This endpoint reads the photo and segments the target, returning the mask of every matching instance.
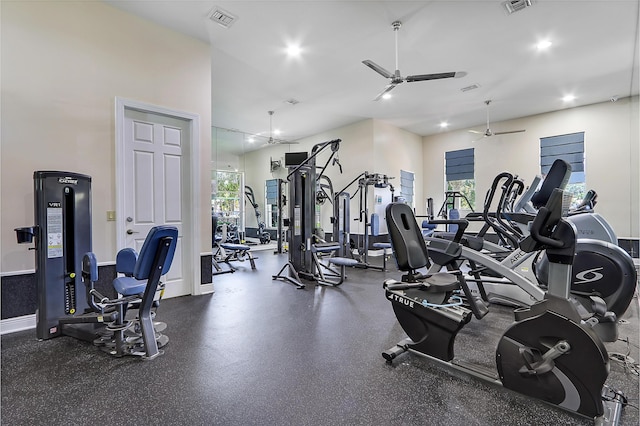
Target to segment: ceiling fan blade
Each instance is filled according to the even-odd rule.
[[[392,78],[394,75],[382,67],[374,63],[373,61],[369,60],[365,60],[361,62],[386,78]]]
[[[384,95],[390,91],[395,87],[396,87],[396,84],[392,83],[388,85],[387,85],[382,92],[379,93],[373,100],[373,101],[377,101],[381,99],[383,95]]]
[[[267,143],[270,145],[282,144],[286,144],[290,145],[294,144],[298,144],[299,142],[281,139],[270,137]]]
[[[521,130],[506,131],[500,132],[494,132],[493,135],[500,135],[504,134],[519,133],[527,131],[524,129]]]
[[[261,149],[277,145],[290,145],[299,144],[299,142],[295,141],[290,141],[282,139],[273,138],[269,138],[266,142],[258,146],[256,149]]]
[[[483,136],[486,132],[485,130],[485,132],[474,130],[467,130],[471,133],[478,134],[482,134]]]
[[[468,73],[464,72],[448,72],[444,73],[439,73],[416,75],[412,75],[406,77],[405,81],[409,82],[420,81],[432,80],[450,78],[459,78],[463,77]]]

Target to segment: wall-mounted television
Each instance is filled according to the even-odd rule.
[[[288,167],[297,166],[303,163],[308,157],[308,153],[306,152],[291,152],[289,153],[285,153],[285,167]]]

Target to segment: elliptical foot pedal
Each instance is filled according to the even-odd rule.
[[[159,348],[166,346],[168,344],[169,340],[168,336],[164,335],[159,335],[161,336],[157,336],[156,341]]]
[[[477,319],[481,319],[489,313],[489,304],[486,302],[479,296],[473,295],[471,303],[475,306],[470,307]]]
[[[167,329],[167,324],[164,322],[159,322],[159,321],[153,323],[153,326],[156,333],[160,333]]]

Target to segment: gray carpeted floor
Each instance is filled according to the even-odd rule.
[[[339,288],[317,286],[310,282],[302,291],[287,283],[270,279],[286,261],[286,256],[263,251],[256,262],[258,269],[252,272],[247,261],[234,273],[214,277],[216,293],[197,297],[185,297],[162,301],[157,318],[169,324],[165,332],[171,340],[164,355],[148,363],[132,357],[115,359],[90,344],[67,337],[38,342],[33,330],[2,336],[1,363],[2,425],[77,425],[81,424],[140,425],[420,425],[587,425],[593,422],[512,392],[456,373],[413,354],[402,354],[393,365],[387,365],[380,353],[405,337],[381,286],[385,278],[399,278],[399,273],[349,268],[347,281]],[[474,320],[458,335],[455,355],[492,367],[496,343],[511,318],[510,308],[496,307],[482,321]],[[619,362],[610,362],[609,383],[626,394],[631,405],[624,408],[622,425],[638,425],[638,376]],[[620,337],[629,341],[607,345],[610,352],[623,353],[638,361],[638,302],[635,298],[620,327]]]

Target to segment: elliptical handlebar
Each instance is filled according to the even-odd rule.
[[[510,187],[512,182],[514,178],[512,174],[508,172],[502,172],[496,176],[493,181],[490,189],[485,199],[483,213],[486,221],[490,212],[490,208],[496,193],[498,187],[503,178],[505,181],[501,188],[505,191]]]
[[[572,257],[575,251],[576,239],[576,235],[573,224],[563,219],[563,207],[564,191],[560,189],[556,188],[552,192],[546,205],[540,208],[530,227],[530,235],[520,242],[520,248],[524,251],[529,252],[543,249],[547,249],[547,255],[564,255]]]
[[[541,230],[545,229],[548,225],[547,223],[548,219],[551,215],[551,211],[545,207],[541,207],[537,215],[531,225],[530,234],[533,240],[546,246],[553,248],[562,248],[566,245],[563,241],[552,238],[541,234]]]
[[[521,236],[510,226],[505,223],[502,219],[503,205],[513,186],[514,176],[510,173],[505,171],[497,175],[494,179],[485,199],[482,216],[487,225],[489,226],[498,234],[502,241],[509,244],[513,247],[517,247]],[[495,217],[491,217],[490,209],[497,191],[500,186],[502,192],[496,208]]]

